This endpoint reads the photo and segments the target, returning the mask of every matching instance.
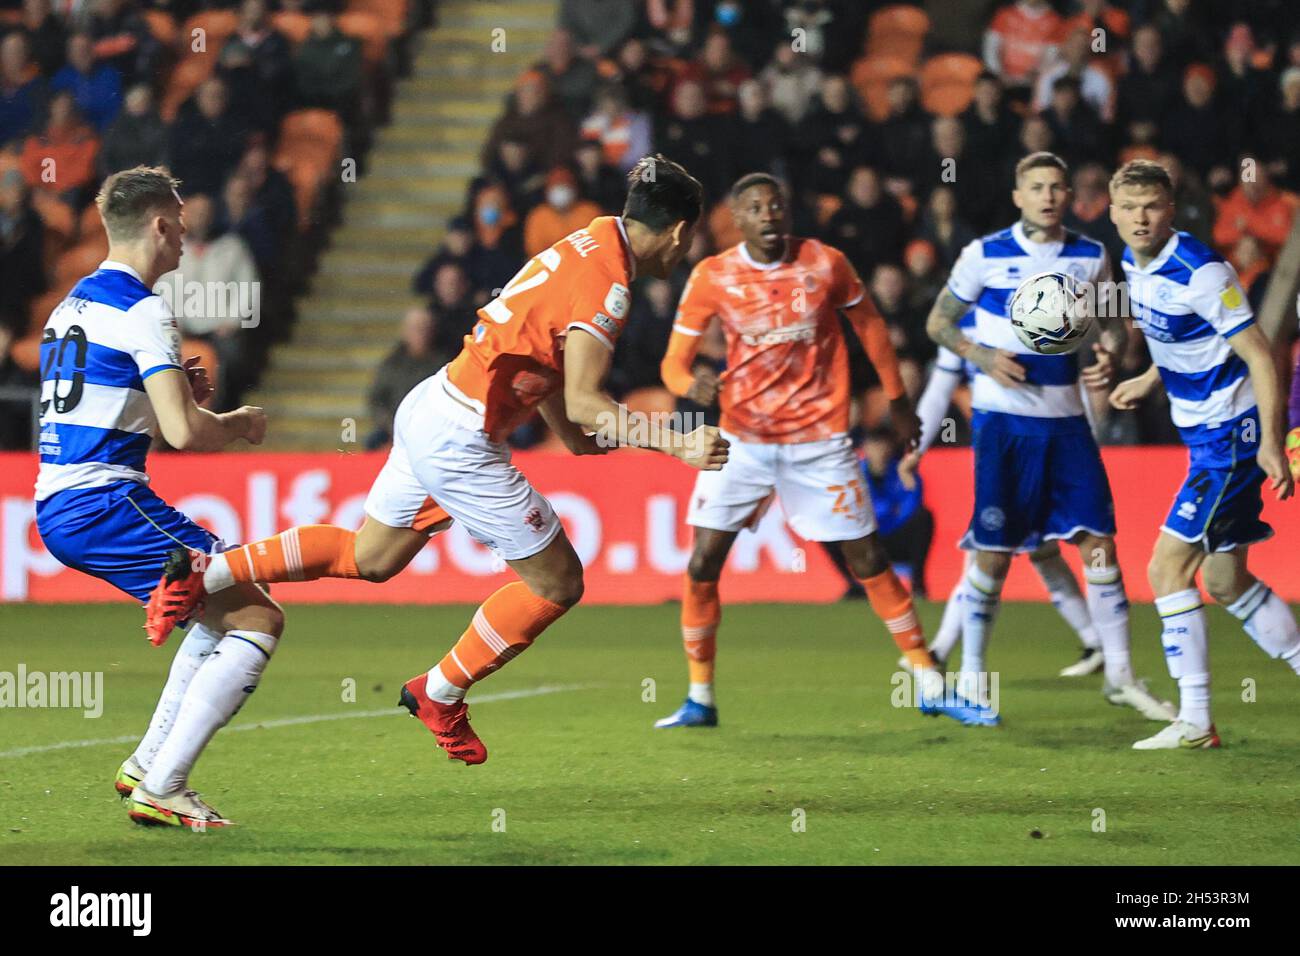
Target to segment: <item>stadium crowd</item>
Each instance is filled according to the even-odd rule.
[[[935,351],[924,330],[925,316],[962,245],[1017,219],[1010,197],[1015,162],[1030,150],[1055,150],[1071,165],[1074,191],[1067,225],[1106,243],[1117,266],[1121,249],[1108,215],[1108,177],[1126,159],[1145,156],[1168,164],[1178,186],[1179,227],[1211,243],[1233,262],[1257,307],[1300,200],[1300,23],[1290,0],[1251,0],[1230,4],[1177,0],[1017,0],[943,0],[915,5],[833,0],[565,0],[542,58],[518,79],[482,152],[482,172],[469,187],[464,211],[412,284],[429,304],[419,315],[430,341],[413,348],[410,320],[391,367],[432,371],[456,350],[480,306],[533,254],[597,214],[621,210],[624,171],[653,149],[685,164],[705,185],[710,211],[690,255],[673,279],[637,282],[633,320],[618,347],[611,389],[635,406],[673,408],[657,374],[679,295],[693,264],[738,240],[724,200],[728,184],[745,172],[765,169],[790,183],[793,232],[819,237],[843,250],[861,273],[891,328],[914,397]],[[1101,438],[1109,444],[1176,441],[1162,398],[1128,414],[1095,405]],[[848,335],[863,427],[878,425],[886,405],[854,336]],[[1122,362],[1127,376],[1150,363],[1137,334]],[[372,401],[377,421],[389,420],[398,397],[378,386]],[[545,438],[539,425],[512,436],[522,446]],[[701,352],[704,362],[723,360],[717,335]]]

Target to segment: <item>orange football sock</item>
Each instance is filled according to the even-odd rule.
[[[912,596],[891,568],[875,576],[861,581],[865,589],[872,609],[884,622],[895,642],[909,662],[918,669],[935,667],[934,659],[925,645],[923,633],[913,606]]]
[[[355,555],[356,532],[329,525],[310,525],[291,528],[277,535],[221,554],[229,566],[230,576],[237,582],[277,583],[315,580],[319,578],[359,578]]]
[[[721,611],[717,582],[696,582],[686,575],[684,579],[681,625],[685,652],[688,659],[689,680],[693,684],[709,684],[713,682],[716,651],[716,633],[721,617]]]
[[[491,595],[476,612],[469,627],[438,665],[444,679],[463,690],[505,664],[530,646],[535,637],[566,612],[567,608],[535,595],[522,581],[516,581],[504,586]]]

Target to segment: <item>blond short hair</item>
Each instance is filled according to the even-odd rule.
[[[149,218],[179,202],[178,189],[181,183],[164,167],[139,166],[112,174],[104,181],[96,198],[96,204],[110,239],[116,241],[129,241],[139,238]]]

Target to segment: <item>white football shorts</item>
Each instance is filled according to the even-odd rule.
[[[418,527],[418,515],[428,514],[433,503],[466,529],[473,538],[506,560],[518,560],[534,555],[549,545],[563,527],[550,504],[511,462],[511,450],[505,442],[491,442],[483,430],[483,416],[452,396],[445,368],[413,388],[399,406],[395,416],[393,446],[387,461],[372,485],[365,504],[366,514],[390,527]]]
[[[747,442],[723,431],[723,435],[730,443],[728,462],[720,471],[701,471],[697,477],[686,520],[690,526],[723,531],[736,531],[757,525],[774,495],[779,500],[789,525],[802,538],[814,541],[847,541],[862,538],[876,530],[874,510],[858,458],[847,435],[816,441],[784,444]]]

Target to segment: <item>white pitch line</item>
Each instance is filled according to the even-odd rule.
[[[397,705],[385,709],[353,712],[347,712],[272,719],[224,728],[225,733],[311,724],[339,720],[402,716],[408,715]],[[106,738],[66,741],[52,744],[31,746],[0,752],[0,759],[11,759],[40,753],[113,744],[113,745],[139,742],[139,734]],[[588,689],[598,685],[547,685],[531,688],[477,696],[469,701],[471,705],[539,696]]]

